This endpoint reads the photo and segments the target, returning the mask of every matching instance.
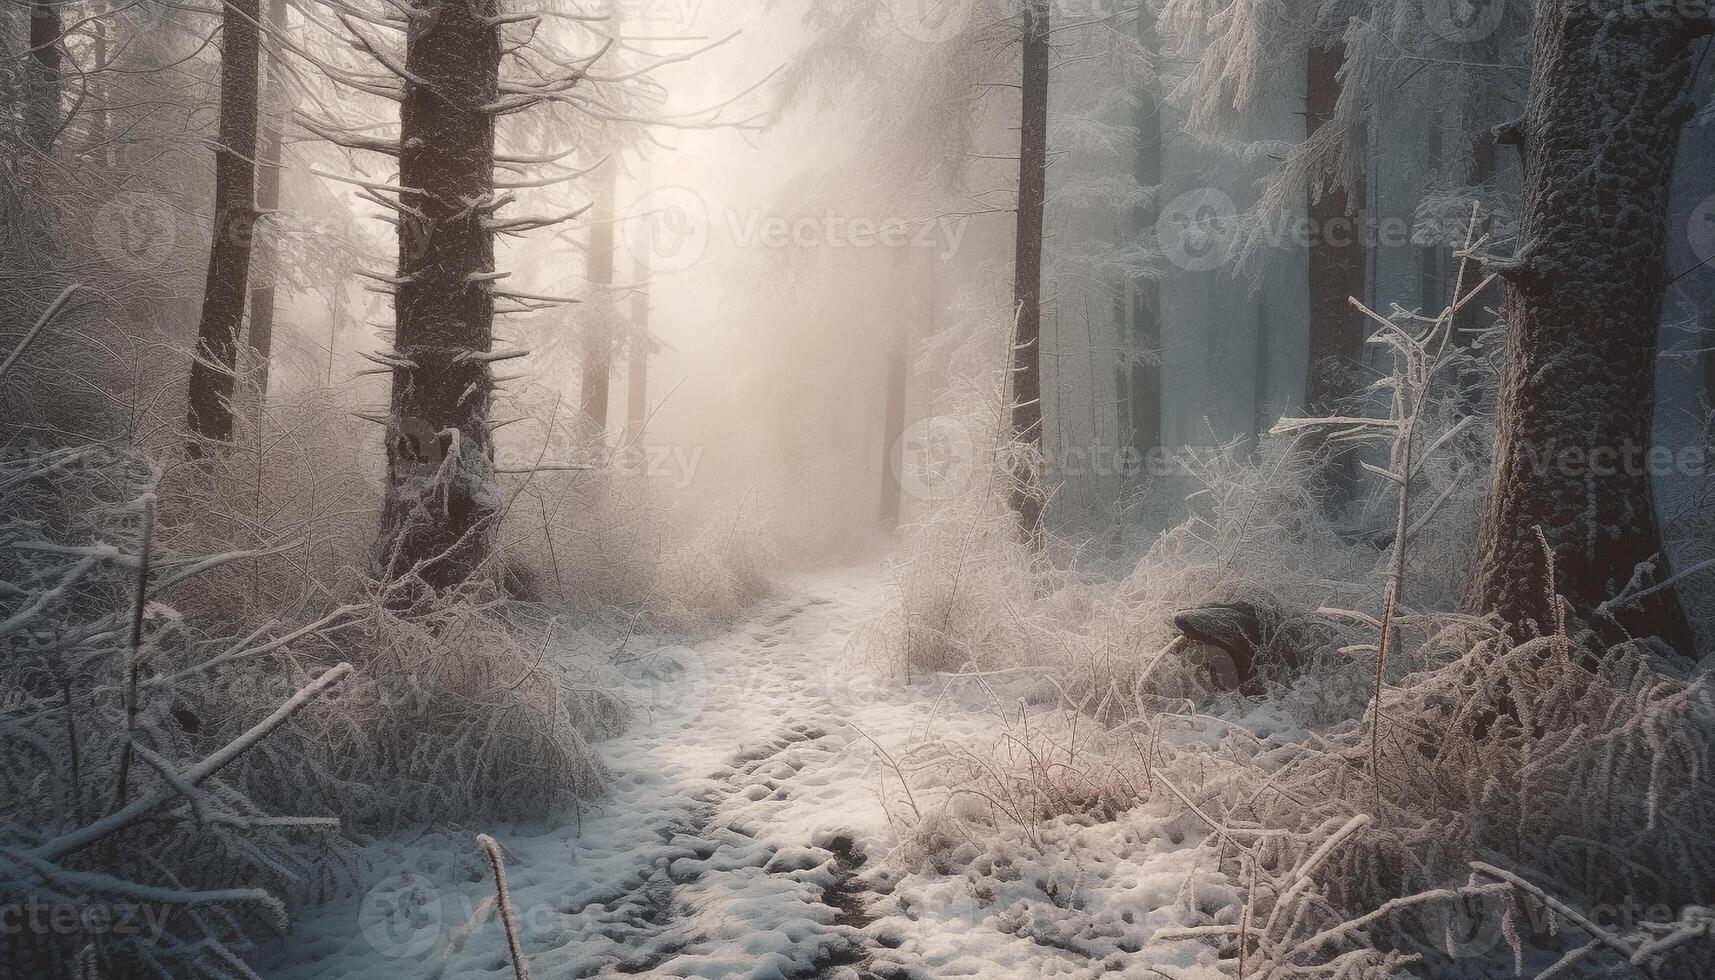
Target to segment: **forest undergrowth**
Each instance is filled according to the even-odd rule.
[[[166,423],[136,405],[131,428],[107,440],[72,439],[64,426],[21,426],[0,453],[0,650],[0,905],[95,908],[114,916],[156,909],[146,928],[33,932],[8,943],[0,971],[12,975],[123,976],[251,975],[245,962],[260,944],[287,932],[294,912],[363,882],[358,846],[373,835],[426,825],[480,828],[493,821],[568,819],[600,794],[607,777],[592,744],[624,731],[628,713],[617,662],[629,647],[726,623],[772,588],[755,515],[715,518],[674,505],[644,480],[594,458],[556,468],[545,461],[579,459],[569,427],[544,423],[525,452],[535,461],[498,474],[506,517],[491,570],[460,591],[425,600],[408,577],[380,582],[370,548],[379,505],[378,428],[362,418],[348,391],[315,389],[273,395],[264,414],[247,404],[241,434],[225,451],[190,460]],[[5,364],[29,364],[31,342],[64,324],[48,315]],[[20,396],[20,410],[42,418],[54,405]]]
[[[1396,309],[1376,336],[1394,363],[1340,422],[1284,419],[1260,444],[1183,458],[1192,515],[1160,536],[1118,582],[1081,573],[1077,542],[1057,541],[1040,554],[1021,543],[1000,489],[1017,467],[1005,449],[977,454],[978,474],[957,493],[925,504],[892,562],[896,604],[853,639],[851,657],[905,679],[936,679],[947,699],[987,708],[998,734],[981,746],[926,735],[893,762],[889,807],[907,842],[896,857],[910,867],[967,878],[980,905],[994,901],[999,864],[1039,878],[1038,943],[1077,928],[1045,925],[1084,907],[1076,889],[1100,889],[1107,862],[1077,860],[1094,835],[1121,851],[1168,829],[1198,838],[1203,858],[1179,890],[1185,922],[1155,936],[1205,944],[1200,960],[1233,977],[1706,976],[1715,970],[1706,897],[1715,885],[1715,852],[1699,829],[1715,821],[1715,801],[1701,788],[1715,758],[1715,709],[1706,669],[1651,639],[1601,647],[1574,621],[1520,641],[1501,623],[1458,613],[1487,483],[1497,334],[1450,344],[1452,310],[1435,319]],[[1175,613],[1226,604],[1258,612],[1254,648],[1238,654],[1179,633]],[[978,431],[996,431],[1000,367],[975,350],[945,404]],[[1373,476],[1344,507],[1326,499],[1338,452]],[[1082,867],[1070,896],[1057,893],[1054,868]]]

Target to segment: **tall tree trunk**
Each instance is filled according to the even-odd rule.
[[[1361,360],[1365,331],[1363,317],[1349,304],[1349,297],[1365,297],[1366,252],[1360,218],[1364,195],[1362,180],[1347,188],[1321,176],[1312,178],[1308,206],[1312,238],[1308,251],[1309,331],[1306,403],[1310,415],[1332,414],[1340,401],[1356,393],[1355,371]],[[1345,61],[1345,45],[1339,41],[1309,48],[1306,64],[1306,135],[1313,135],[1333,118],[1342,88],[1337,74]]]
[[[1126,335],[1126,416],[1128,444],[1133,453],[1137,476],[1147,472],[1147,462],[1162,443],[1161,289],[1158,280],[1137,275],[1129,280],[1124,292]],[[1138,39],[1150,58],[1150,84],[1138,86],[1133,94],[1138,103],[1132,115],[1138,137],[1134,158],[1134,179],[1141,188],[1159,188],[1163,179],[1163,152],[1161,114],[1155,73],[1161,49],[1155,19],[1146,6],[1140,10],[1137,22]],[[1147,204],[1132,210],[1127,230],[1135,241],[1150,233],[1159,219],[1159,205],[1153,195]]]
[[[1607,612],[1600,605],[1626,587],[1639,564],[1654,561],[1657,581],[1665,576],[1648,475],[1657,342],[1665,273],[1665,214],[1680,122],[1689,117],[1694,21],[1676,11],[1649,18],[1626,17],[1624,0],[1539,3],[1533,27],[1530,93],[1523,119],[1503,130],[1522,155],[1524,182],[1518,252],[1505,266],[1508,342],[1500,395],[1494,471],[1467,607],[1472,612],[1498,614],[1519,637],[1554,629],[1558,593],[1577,622],[1590,625],[1604,644],[1632,635],[1655,635],[1690,655],[1689,628],[1671,587]],[[1553,582],[1537,529],[1552,550]]]
[[[1446,272],[1444,256],[1446,249],[1438,242],[1419,247],[1419,308],[1422,315],[1433,318],[1445,307]],[[1442,113],[1437,110],[1430,113],[1427,122],[1425,161],[1427,170],[1432,174],[1437,174],[1443,166],[1443,154]]]
[[[484,563],[490,553],[499,503],[492,467],[492,438],[486,424],[494,381],[484,354],[492,349],[493,293],[474,277],[494,271],[493,236],[484,224],[492,209],[468,203],[489,200],[494,187],[495,117],[483,109],[498,96],[500,47],[496,0],[441,4],[436,18],[415,18],[406,41],[406,69],[424,84],[407,84],[401,111],[400,184],[421,191],[406,194],[402,203],[422,213],[402,212],[399,228],[399,286],[396,298],[395,351],[407,365],[394,368],[387,447],[389,472],[377,557],[389,580],[415,570],[425,584],[438,591],[464,582]]]
[[[593,447],[604,438],[608,420],[613,340],[610,325],[613,318],[612,293],[614,274],[615,225],[614,218],[619,162],[617,154],[602,166],[596,176],[595,193],[586,248],[586,271],[593,303],[602,304],[601,314],[587,322],[584,338],[579,408],[584,440]]]
[[[1455,312],[1451,337],[1452,345],[1473,349],[1477,338],[1494,324],[1494,316],[1487,311],[1493,306],[1495,293],[1491,291],[1465,304]],[[1499,173],[1494,134],[1485,130],[1474,137],[1471,160],[1463,182],[1469,188],[1489,188]],[[1469,412],[1484,398],[1486,372],[1473,369],[1457,371],[1451,380],[1456,387],[1460,405]],[[1473,242],[1492,232],[1493,216],[1484,208],[1478,215],[1475,227],[1471,229]],[[1468,267],[1463,288],[1468,292],[1482,279],[1474,262]],[[1456,281],[1460,260],[1454,259],[1451,266]]]
[[[1494,134],[1486,131],[1475,135],[1469,168],[1463,183],[1470,188],[1486,188],[1498,175],[1498,164]],[[1455,314],[1453,342],[1469,346],[1480,332],[1492,325],[1492,316],[1486,311],[1483,299],[1478,299],[1460,308]],[[1478,215],[1478,223],[1474,230],[1476,239],[1492,231],[1493,216],[1486,211]],[[1466,289],[1474,288],[1475,282],[1466,282]]]
[[[95,105],[91,111],[90,129],[88,143],[89,151],[94,154],[98,166],[103,170],[112,168],[112,156],[110,148],[110,106],[115,88],[111,81],[109,36],[111,16],[110,5],[104,0],[99,0],[94,7],[92,66],[96,78],[87,79]]]
[[[646,249],[638,248],[634,253],[632,274],[634,286],[629,299],[631,332],[628,345],[627,374],[627,405],[626,444],[634,448],[641,448],[647,424],[648,365],[651,342],[649,328],[650,298],[648,290],[650,271]]]
[[[637,461],[641,461],[648,417],[648,369],[652,340],[650,334],[650,248],[653,242],[653,217],[637,217],[638,225],[628,225],[628,249],[632,254],[632,288],[629,298],[629,336],[627,345],[626,424],[622,441]],[[650,162],[645,157],[639,163],[633,182],[633,201],[641,201],[648,195]]]
[[[276,55],[270,54],[263,92],[263,119],[259,145],[257,189],[257,208],[268,226],[255,242],[257,280],[249,294],[250,315],[247,340],[253,360],[256,410],[259,416],[265,404],[271,368],[272,337],[275,319],[279,260],[277,244],[278,220],[270,214],[279,208],[283,160],[282,127],[285,113],[275,104],[283,92],[282,68]],[[287,28],[289,0],[268,0],[268,23],[273,32],[283,35]]]
[[[62,20],[59,8],[63,0],[31,0],[29,5],[30,25],[29,33],[30,61],[25,67],[28,91],[25,107],[25,134],[33,147],[44,153],[48,152],[61,125],[61,104]]]
[[[1274,421],[1269,412],[1269,394],[1270,374],[1269,357],[1271,344],[1268,299],[1262,296],[1256,304],[1254,324],[1253,397],[1252,451],[1259,449],[1262,439],[1272,426]]]
[[[1700,361],[1704,406],[1710,427],[1705,434],[1705,444],[1715,449],[1715,278],[1711,278],[1705,287],[1702,299],[1698,306],[1699,343],[1705,346]]]
[[[902,509],[901,475],[908,381],[908,339],[918,312],[913,277],[914,256],[910,250],[902,249],[894,253],[893,288],[897,299],[895,316],[885,329],[885,377],[884,388],[880,520],[883,530],[891,532],[899,527]]]
[[[255,211],[254,204],[259,45],[257,25],[259,0],[229,0],[223,9],[219,135],[220,144],[216,152],[215,212],[207,275],[189,385],[188,404],[189,451],[193,457],[202,455],[203,441],[228,443],[233,433],[232,397],[235,385],[237,345],[245,306]]]
[[[1040,538],[1042,510],[1041,465],[1042,434],[1041,367],[1042,246],[1047,164],[1047,110],[1049,75],[1049,0],[1027,0],[1022,41],[1022,102],[1020,122],[1020,163],[1015,242],[1014,314],[1016,318],[1011,365],[1011,429],[1016,451],[1021,454],[1011,475],[1010,501],[1026,537],[1034,542]]]

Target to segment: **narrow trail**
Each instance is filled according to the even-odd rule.
[[[886,977],[914,975],[895,952],[899,942],[873,924],[869,907],[890,885],[870,861],[892,843],[892,834],[881,801],[885,784],[900,785],[877,746],[897,751],[921,730],[931,708],[926,691],[890,686],[847,658],[847,640],[884,600],[884,580],[876,570],[810,576],[793,594],[758,609],[753,622],[693,648],[656,649],[631,666],[637,678],[628,693],[642,709],[629,730],[600,748],[615,777],[608,794],[577,826],[492,829],[506,853],[515,915],[533,976]],[[276,978],[510,976],[503,939],[488,905],[492,885],[469,834],[432,834],[383,840],[366,850],[373,870],[367,892],[312,910],[262,966]],[[937,731],[981,729],[983,717],[943,703],[935,712]]]

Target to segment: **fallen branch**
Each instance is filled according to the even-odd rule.
[[[55,318],[71,297],[79,290],[88,288],[80,283],[67,286],[41,315],[19,343],[0,365],[0,378],[4,376],[22,356],[43,329]]]
[[[496,842],[488,834],[479,834],[476,839],[487,855],[494,875],[497,894],[497,906],[501,923],[505,931],[514,974],[516,980],[528,980],[528,965],[522,953],[513,917],[510,897],[508,891],[502,855]]]
[[[1573,908],[1542,889],[1513,873],[1481,861],[1472,861],[1469,865],[1473,870],[1507,882],[1514,887],[1531,895],[1548,908],[1561,915],[1584,931],[1594,939],[1611,948],[1629,962],[1653,974],[1645,964],[1633,963],[1636,951],[1630,944],[1597,925]]]
[[[325,672],[317,679],[299,691],[264,719],[213,754],[179,774],[179,783],[194,787],[230,764],[313,700],[352,671],[350,663],[342,663]],[[168,802],[182,798],[180,788],[169,785],[99,820],[67,833],[23,854],[44,861],[52,862],[90,846],[125,828]]]

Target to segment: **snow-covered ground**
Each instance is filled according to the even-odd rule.
[[[1199,880],[1198,831],[1181,817],[1134,812],[1108,824],[1063,816],[1025,836],[956,844],[948,861],[906,863],[900,850],[914,821],[899,776],[912,747],[935,741],[974,747],[991,743],[1000,715],[933,680],[909,686],[885,681],[848,652],[848,640],[888,600],[888,579],[876,569],[812,576],[789,596],[757,610],[750,624],[693,648],[640,649],[629,697],[643,708],[629,730],[601,748],[615,776],[609,796],[580,820],[549,828],[516,826],[390,838],[366,849],[369,876],[361,893],[312,910],[263,962],[263,974],[277,978],[510,977],[504,936],[491,909],[494,886],[473,834],[486,829],[506,852],[514,914],[533,978],[633,975],[709,977],[876,977],[1213,976],[1197,963],[1211,951],[1192,942],[1150,943],[1158,928],[1211,921],[1187,908],[1229,908],[1235,896],[1219,888],[1187,904],[1186,889]]]

